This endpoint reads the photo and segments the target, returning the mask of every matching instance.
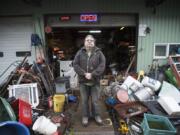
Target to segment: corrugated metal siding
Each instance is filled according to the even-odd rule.
[[[153,47],[154,43],[161,43],[159,42],[166,43],[180,43],[180,37],[179,39],[180,31],[180,9],[178,8],[180,4],[180,2],[173,0],[174,1],[168,0],[167,1],[158,7],[157,10],[156,14],[153,14],[151,9],[148,10],[152,12],[140,12],[140,17],[139,23],[142,24],[147,24],[147,26],[151,28],[151,32],[145,37],[139,37],[138,42],[138,57],[137,70],[143,69],[148,70],[148,66],[152,63],[153,59]],[[167,62],[167,60],[159,60],[159,64],[163,64]]]
[[[23,14],[34,14],[39,13],[37,14],[56,13],[72,13],[91,12],[110,13],[132,13],[136,12],[136,13],[141,9],[145,8],[144,5],[144,0],[97,0],[44,0],[42,1],[42,5],[39,7],[34,6],[23,3],[23,1],[21,0],[17,0],[13,1],[9,0],[7,0],[2,3],[4,4],[0,4],[0,15],[7,14],[5,15],[10,14],[8,15],[14,14],[18,15],[18,14],[22,15]]]
[[[139,24],[147,24],[147,26],[151,28],[151,33],[144,37],[138,37],[138,51],[137,70],[143,69],[147,70],[149,65],[152,63],[153,53],[153,47],[154,43],[159,42],[157,43],[164,42],[180,42],[180,37],[179,39],[180,31],[180,0],[167,0],[161,5],[156,8],[157,10],[156,14],[152,14],[153,8],[145,8],[145,0],[88,0],[42,0],[42,7],[34,7],[30,5],[24,4],[23,5],[22,0],[16,0],[14,5],[9,3],[15,2],[10,0],[6,0],[7,4],[0,4],[0,15],[25,14],[37,14],[42,15],[52,13],[52,14],[71,13],[83,13],[87,12],[108,13],[139,13]],[[159,61],[163,63],[167,61]]]

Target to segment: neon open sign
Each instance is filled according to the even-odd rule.
[[[80,21],[83,22],[97,22],[97,14],[81,14],[80,17]]]

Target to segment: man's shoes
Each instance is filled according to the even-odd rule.
[[[82,117],[82,125],[86,127],[88,124],[88,117]]]
[[[100,116],[98,115],[99,116],[95,116],[95,121],[98,123],[96,124],[102,125],[102,121],[103,122]]]

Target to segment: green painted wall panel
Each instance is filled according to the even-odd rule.
[[[145,12],[147,13],[140,12],[140,17],[139,23],[142,24],[147,24],[147,26],[151,28],[151,32],[145,37],[139,37],[138,44],[138,59],[137,70],[144,69],[147,71],[148,70],[148,66],[152,63],[153,59],[153,48],[154,43],[180,43],[180,37],[179,39],[180,31],[180,15],[179,2],[174,0],[174,1],[167,0],[167,1],[158,7],[157,10],[156,14],[149,13]],[[167,62],[167,60],[159,60],[159,64],[163,64]]]

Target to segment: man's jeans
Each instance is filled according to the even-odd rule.
[[[99,109],[100,109],[98,104],[99,94],[100,89],[98,84],[90,86],[89,86],[85,84],[80,84],[80,90],[82,105],[82,113],[83,117],[90,117],[90,112],[92,112],[92,116],[95,116],[100,115]],[[89,105],[89,100],[91,97],[91,109],[93,110],[90,110]]]

